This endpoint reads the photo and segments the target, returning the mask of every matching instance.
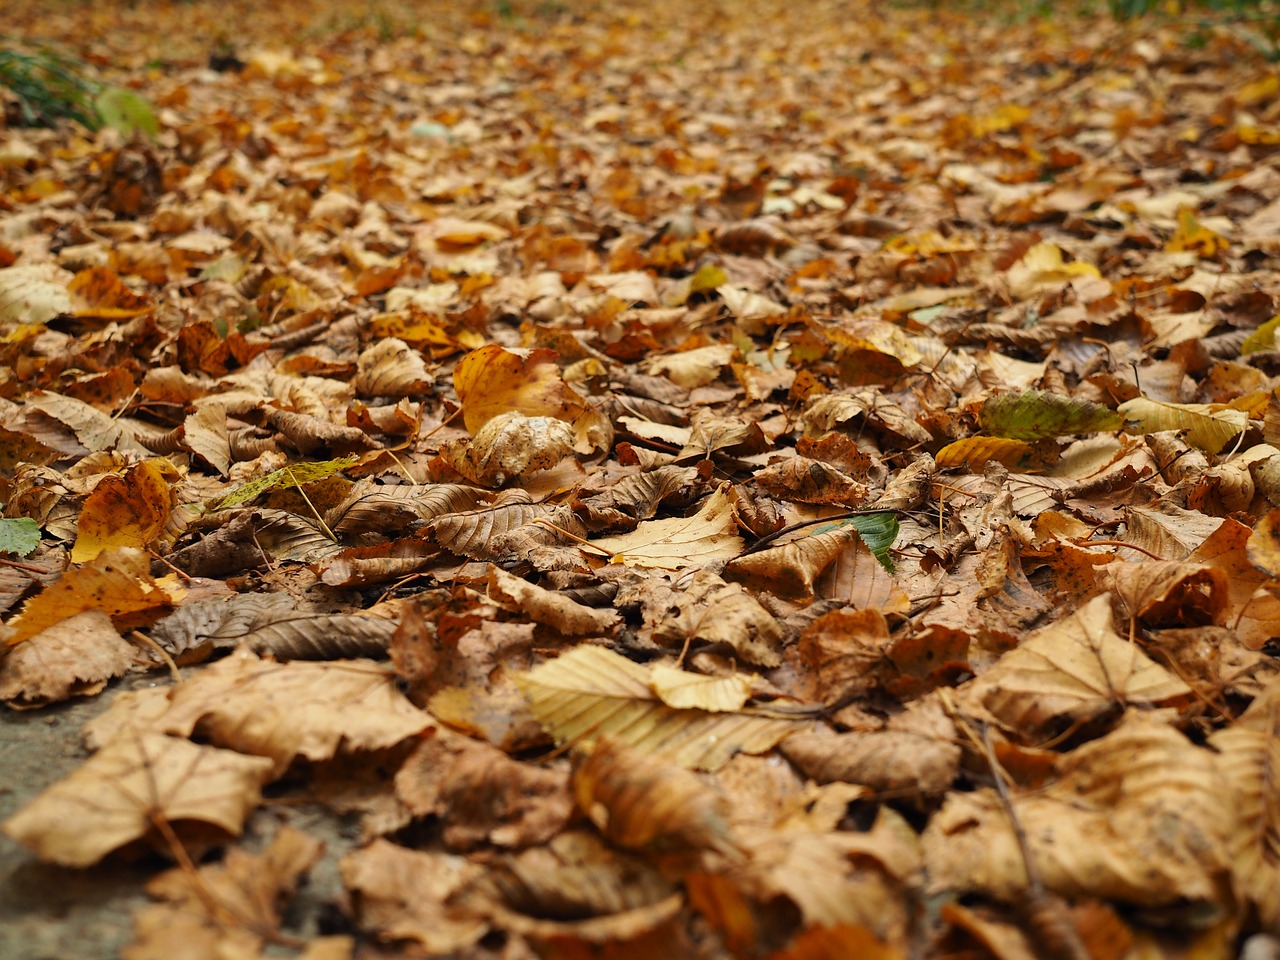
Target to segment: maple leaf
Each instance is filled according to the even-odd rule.
[[[183,740],[135,730],[119,735],[65,779],[51,786],[2,824],[5,833],[28,846],[42,858],[64,866],[84,867],[95,863],[114,850],[151,832],[158,817],[173,825],[186,819],[211,824],[230,834],[238,834],[246,815],[260,800],[259,788],[271,777],[271,761],[192,743]]]

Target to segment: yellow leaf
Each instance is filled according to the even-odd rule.
[[[695,708],[713,712],[724,712],[740,710],[751,696],[753,684],[748,676],[735,673],[725,677],[709,676],[693,673],[662,664],[653,667],[650,683],[656,695],[668,706],[679,709]]]
[[[644,521],[628,534],[594,540],[591,545],[610,554],[612,562],[633,566],[678,570],[714,560],[723,560],[735,557],[743,550],[744,542],[737,534],[732,502],[724,486],[714,491],[700,510],[691,517]]]
[[[764,753],[789,734],[811,728],[811,722],[758,709],[746,708],[718,713],[669,707],[655,696],[652,671],[600,646],[582,646],[515,678],[529,700],[533,714],[557,741],[574,744],[608,735],[644,753],[665,755],[684,767],[712,771],[720,768],[737,753]]]
[[[1031,445],[1021,440],[993,437],[975,436],[962,439],[949,444],[937,453],[936,462],[939,468],[967,467],[971,472],[981,472],[986,462],[995,461],[1012,470],[1032,451]]]
[[[1120,405],[1116,411],[1126,418],[1126,427],[1130,433],[1147,434],[1168,430],[1185,431],[1187,440],[1195,446],[1210,453],[1217,453],[1248,426],[1248,414],[1242,411],[1209,404],[1179,404],[1138,397]]]
[[[109,476],[100,481],[86,499],[77,524],[77,537],[71,553],[72,563],[84,563],[97,557],[103,550],[120,547],[146,547],[163,532],[173,505],[173,494],[170,484],[178,479],[178,472],[166,459],[143,461],[130,469],[122,476]]]
[[[474,435],[488,421],[504,413],[517,412],[529,417],[543,416],[573,421],[582,410],[582,401],[564,382],[554,361],[555,353],[542,347],[531,351],[511,351],[495,344],[489,344],[467,354],[458,362],[453,375],[454,385],[463,408],[464,421],[468,431]]]
[[[150,557],[137,547],[106,550],[80,568],[67,571],[56,581],[26,602],[21,611],[10,624],[14,631],[7,640],[9,646],[27,640],[48,627],[85,610],[101,610],[107,613],[118,628],[137,626],[155,619],[170,610],[171,598],[150,576]]]

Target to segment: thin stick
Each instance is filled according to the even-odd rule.
[[[181,684],[183,680],[180,670],[170,654],[157,642],[136,630],[130,632],[130,637],[139,643],[146,646],[155,652],[167,666],[175,684]]]

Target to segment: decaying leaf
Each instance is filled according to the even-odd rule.
[[[149,559],[144,551],[134,548],[119,548],[105,551],[78,569],[68,571],[25,604],[9,625],[15,631],[7,638],[10,645],[26,640],[55,624],[82,611],[99,610],[107,614],[118,628],[122,629],[155,619],[169,611],[172,598],[151,578]]]
[[[519,677],[517,681],[528,697],[535,716],[558,741],[575,744],[608,735],[644,753],[664,756],[687,768],[716,770],[738,752],[759,753],[768,750],[785,737],[808,727],[807,721],[793,719],[761,709],[711,713],[699,710],[666,707],[653,690],[651,671],[601,647],[581,646]]]
[[[594,609],[575,602],[570,598],[519,579],[494,566],[489,567],[489,596],[499,602],[511,604],[537,622],[546,624],[568,636],[599,635],[611,633],[619,623],[618,615],[612,611]]]
[[[1234,813],[1223,803],[1221,778],[1211,752],[1192,745],[1184,736],[1158,720],[1133,714],[1115,732],[1077,748],[1059,761],[1056,781],[1040,793],[1015,798],[1014,808],[1027,838],[1037,871],[1047,889],[1064,896],[1096,895],[1146,907],[1197,904],[1223,910],[1226,891],[1219,882],[1230,857],[1227,842]],[[935,889],[980,890],[1012,903],[1025,896],[1027,873],[1007,816],[993,789],[950,794],[923,837],[930,883]]]
[[[152,960],[179,955],[199,960],[213,960],[230,955],[253,956],[281,929],[285,905],[324,851],[321,842],[294,828],[283,827],[260,855],[233,848],[223,862],[205,866],[190,874],[178,867],[156,877],[148,885],[148,894],[163,902],[143,908],[134,917],[134,940],[121,951],[123,960]]]
[[[572,809],[568,769],[555,769],[532,767],[513,760],[496,747],[453,734],[441,733],[421,743],[395,776],[396,795],[416,817],[440,816],[444,824],[443,840],[450,850],[467,850],[484,843],[513,849],[545,843],[565,827]]]
[[[413,850],[380,839],[342,859],[341,870],[344,883],[353,894],[356,918],[362,927],[386,942],[412,940],[437,955],[460,950],[480,940],[488,927],[481,917],[450,906],[449,899],[479,873],[479,868],[461,857]]]
[[[135,730],[117,736],[69,776],[51,786],[2,824],[5,833],[32,849],[39,858],[64,866],[81,867],[92,865],[111,852],[154,831],[157,817],[181,828],[180,821],[195,821],[213,826],[231,835],[238,834],[247,814],[260,801],[260,787],[271,778],[272,765],[269,760],[205,746],[155,733],[141,733]]]
[[[99,610],[87,610],[51,625],[15,648],[0,663],[0,700],[12,707],[27,708],[64,700],[71,696],[98,693],[108,679],[123,674],[134,662],[135,649],[118,634],[107,614]]]
[[[511,479],[550,469],[573,452],[573,432],[568,423],[549,417],[531,417],[512,411],[492,417],[480,426],[471,441],[442,447],[441,456],[456,470],[467,479],[486,487],[500,487]]]

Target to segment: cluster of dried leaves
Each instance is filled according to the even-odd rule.
[[[179,861],[155,880],[126,957],[256,957],[283,944],[311,958],[411,955],[478,957],[1221,957],[1254,931],[1280,933],[1280,673],[1268,647],[1280,632],[1280,317],[1280,80],[1225,37],[1191,50],[1175,31],[1063,20],[1029,24],[820,2],[639,3],[610,7],[443,4],[420,29],[389,39],[325,6],[287,5],[221,25],[241,46],[213,51],[226,4],[5,10],[18,27],[74,37],[153,100],[164,131],[156,144],[73,131],[0,130],[0,599],[7,612],[0,698],[17,710],[95,692],[129,669],[170,669],[174,684],[122,696],[86,732],[91,757],[3,825],[42,859],[77,868],[146,842]],[[226,846],[271,783],[359,818],[367,843],[342,861],[348,932],[303,943],[281,928],[285,901],[322,853],[318,841],[288,828],[261,855]]]

